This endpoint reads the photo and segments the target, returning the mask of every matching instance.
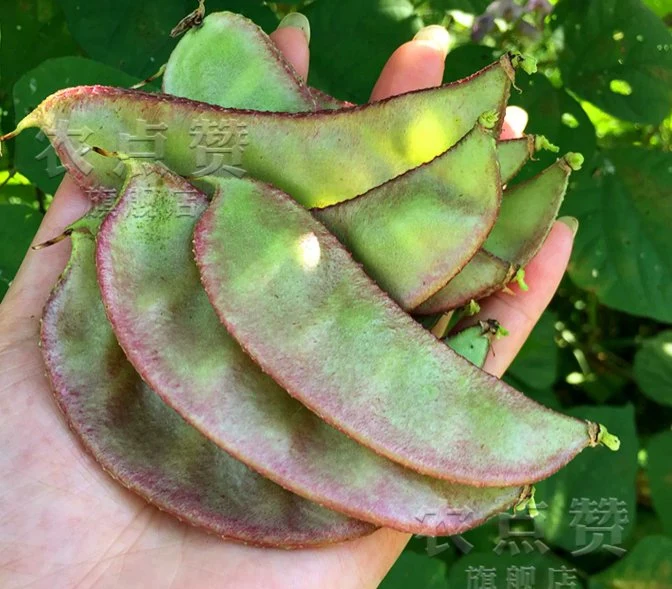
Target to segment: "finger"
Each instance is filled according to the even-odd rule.
[[[303,79],[307,79],[309,67],[309,56],[310,26],[307,18],[301,13],[294,12],[287,15],[280,23],[275,31],[269,35],[278,48],[292,65],[299,76]]]
[[[7,314],[12,320],[16,320],[28,329],[37,330],[37,321],[48,296],[58,277],[66,265],[70,251],[69,239],[40,250],[29,249],[13,282],[2,304],[3,310],[10,309]],[[62,234],[68,225],[82,216],[90,207],[90,200],[67,174],[58,189],[31,245],[37,245]]]
[[[385,65],[371,94],[371,101],[375,101],[414,90],[438,86],[442,82],[446,58],[451,42],[450,35],[445,28],[437,25],[433,25],[420,30],[412,41],[405,43],[394,52]]]
[[[509,285],[514,294],[499,292],[485,299],[481,304],[481,309],[475,317],[469,319],[468,324],[472,324],[479,320],[496,319],[510,334],[494,342],[484,366],[484,370],[497,376],[501,376],[513,360],[554,295],[567,267],[578,222],[572,218],[564,218],[555,223],[542,248],[525,269],[525,280],[530,290],[524,292],[515,284]]]
[[[500,139],[513,139],[522,137],[528,122],[528,113],[523,109],[516,106],[508,106],[506,109],[506,113]]]

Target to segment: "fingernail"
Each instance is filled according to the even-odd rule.
[[[575,217],[569,216],[564,216],[557,219],[560,223],[562,223],[567,226],[572,232],[572,236],[576,236],[579,226],[579,221]]]
[[[306,16],[298,12],[291,12],[282,19],[277,28],[281,28],[292,27],[300,29],[303,32],[307,42],[310,43],[311,35],[310,25]]]
[[[529,120],[528,113],[523,109],[517,106],[507,106],[505,119],[514,132],[518,135],[523,135],[524,132]]]
[[[446,57],[452,45],[453,40],[450,34],[445,27],[438,25],[430,25],[419,30],[414,37],[413,41],[420,41],[429,45],[441,52],[444,58]]]

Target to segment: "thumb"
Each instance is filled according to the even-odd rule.
[[[0,320],[11,323],[12,327],[10,331],[13,336],[22,338],[37,334],[39,329],[39,318],[50,292],[66,264],[70,254],[70,242],[66,239],[49,247],[39,250],[28,250],[17,274],[0,306]],[[60,235],[68,225],[85,214],[90,209],[90,201],[84,193],[69,176],[66,176],[57,191],[52,202],[32,242],[31,247]]]

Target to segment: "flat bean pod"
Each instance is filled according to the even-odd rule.
[[[298,497],[254,472],[222,450],[185,422],[146,385],[127,360],[114,335],[105,315],[96,279],[93,235],[75,230],[72,234],[73,249],[70,261],[45,307],[41,335],[42,349],[55,398],[71,428],[87,450],[113,478],[160,509],[219,536],[259,545],[292,548],[323,545],[362,536],[373,531],[373,526],[341,515]]]
[[[477,369],[427,332],[398,307],[375,285],[332,234],[289,196],[266,184],[236,180],[213,201],[195,229],[194,250],[206,291],[222,322],[258,364],[292,395],[331,424],[382,455],[425,474],[470,485],[489,486],[525,484],[549,476],[587,446],[597,444],[598,426],[547,410],[499,380]]]

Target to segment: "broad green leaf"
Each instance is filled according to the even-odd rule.
[[[645,4],[654,12],[660,17],[664,17],[672,14],[672,0],[644,0]]]
[[[3,298],[21,263],[42,219],[42,215],[34,208],[21,204],[0,204],[0,241],[2,245],[0,249],[0,301]]]
[[[526,385],[540,389],[549,388],[557,380],[558,366],[558,348],[555,342],[555,324],[558,320],[557,314],[547,310],[538,322],[507,372]],[[534,284],[529,287],[534,289]]]
[[[103,64],[80,57],[64,57],[47,60],[23,75],[15,85],[14,96],[16,123],[32,110],[45,98],[57,90],[70,86],[90,84],[102,84],[127,87],[137,82],[139,78],[134,78]],[[48,140],[43,134],[30,130],[16,138],[16,155],[15,164],[18,170],[45,192],[53,194],[63,175],[63,169]]]
[[[36,208],[36,188],[24,177],[17,173],[10,175],[10,171],[3,171],[0,174],[0,204],[25,204]]]
[[[170,31],[182,18],[194,10],[198,4],[192,0],[163,0],[159,2],[128,0],[99,0],[95,2],[85,2],[81,0],[59,0],[73,35],[89,57],[141,78],[151,75],[166,61],[177,40],[170,37]],[[266,29],[272,29],[277,20],[271,11],[259,1],[249,0],[208,0],[207,11],[229,10],[244,14]]]
[[[0,107],[3,131],[11,130],[13,122],[13,110],[11,106],[11,96],[12,88],[17,79],[31,68],[35,67],[46,58],[77,53],[78,49],[67,28],[63,13],[55,0],[22,0],[18,2],[3,2],[0,16]],[[3,108],[8,112],[2,113]]]
[[[379,586],[380,589],[406,589],[410,587],[417,587],[423,589],[448,589],[447,576],[447,564],[441,559],[408,551],[404,551]]]
[[[562,0],[557,6],[556,17],[564,32],[564,49],[560,61],[563,79],[570,89],[604,110],[623,119],[644,123],[658,123],[669,114],[672,104],[672,35],[660,19],[639,0],[601,0],[595,3],[582,0]]]
[[[626,557],[590,580],[589,589],[669,589],[672,585],[672,540],[663,536],[649,536],[640,541]]]
[[[468,14],[479,15],[483,13],[491,2],[491,0],[430,0],[429,3],[433,10],[459,10]]]
[[[318,0],[303,10],[311,23],[311,63],[310,84],[340,98],[358,103],[367,101],[384,64],[399,45],[410,40],[422,25],[420,18],[415,14],[411,0],[342,0],[338,2]]]
[[[482,45],[466,44],[455,48],[450,53],[450,57],[446,62],[443,80],[445,82],[453,82],[468,76],[478,70],[497,60],[503,53],[503,51]]]
[[[574,568],[550,552],[548,547],[535,547],[532,543],[532,552],[527,553],[522,545],[522,538],[516,538],[520,554],[513,554],[511,546],[507,544],[499,554],[495,552],[481,553],[471,553],[458,561],[451,567],[449,574],[449,587],[457,589],[515,588],[554,589],[561,587],[580,589],[582,585],[580,573]]]
[[[632,405],[621,407],[578,407],[570,409],[567,413],[604,424],[608,430],[621,439],[621,449],[615,453],[602,448],[589,452],[584,452],[564,468],[548,479],[536,485],[536,499],[538,504],[545,503],[547,507],[540,510],[541,524],[544,531],[544,540],[574,553],[580,557],[604,551],[618,554],[634,526],[636,515],[635,481],[638,465],[637,461],[638,443]]]
[[[667,534],[672,537],[672,431],[665,431],[651,438],[648,445],[648,471],[653,505],[661,520],[664,529]]]
[[[650,317],[661,321],[672,322],[672,280],[672,250],[670,246],[670,228],[672,224],[672,154],[645,150],[640,147],[606,151],[600,166],[591,170],[594,176],[581,182],[566,197],[562,213],[577,216],[580,224],[569,269],[572,280],[580,287],[595,293],[604,305],[636,315]]]
[[[672,331],[665,331],[645,341],[635,357],[634,366],[634,376],[642,392],[655,401],[662,404],[672,406]]]

